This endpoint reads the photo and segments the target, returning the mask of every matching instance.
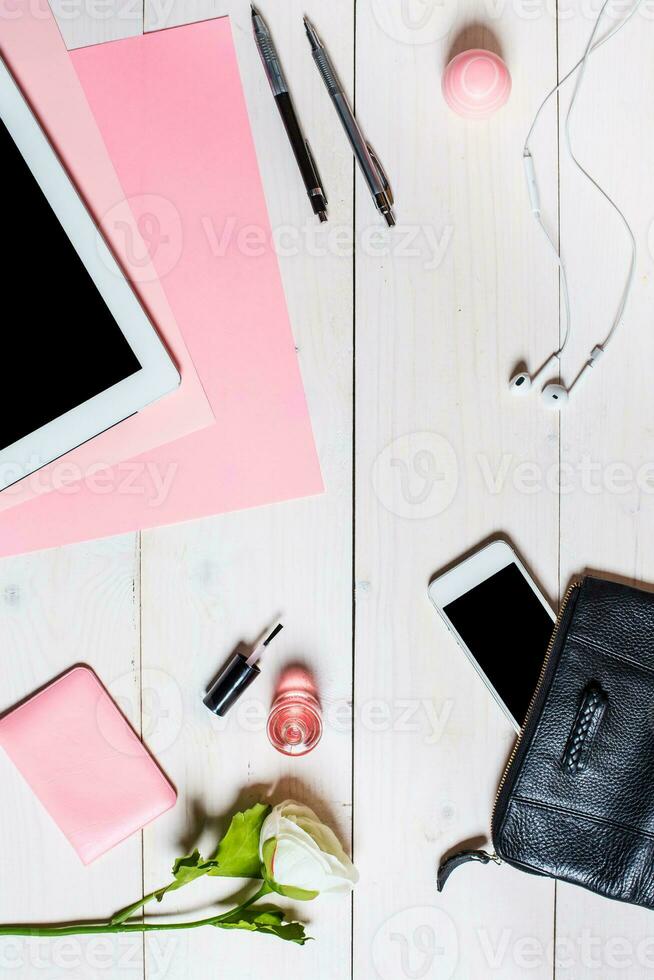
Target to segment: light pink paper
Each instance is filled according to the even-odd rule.
[[[177,242],[160,243],[153,239],[147,244],[140,233],[59,32],[46,0],[3,0],[0,9],[0,45],[2,53],[97,220],[102,224],[107,236],[177,362],[183,380],[180,388],[174,393],[0,493],[0,512],[81,477],[213,423],[214,417],[169,304],[147,250],[159,243],[161,262],[173,259]],[[147,235],[160,214],[165,220],[167,203],[152,199],[139,202],[141,226]],[[54,503],[43,504],[32,512],[36,521],[46,523]],[[65,329],[66,310],[62,309],[57,316],[57,329]],[[26,516],[6,518],[17,521],[17,532]],[[144,220],[143,216],[149,206],[150,213]],[[62,543],[68,539],[62,530]],[[0,530],[0,544],[5,538]]]
[[[44,807],[68,839],[84,864],[88,864],[172,807],[177,799],[175,791],[90,668],[76,666],[0,719],[0,743]]]
[[[154,194],[168,201],[180,218],[184,240],[179,259],[161,280],[215,413],[216,425],[130,461],[135,473],[120,493],[101,485],[76,484],[0,516],[0,554],[12,554],[136,529],[151,527],[321,492],[323,486],[290,326],[228,19],[222,18],[78,50],[71,55],[126,195],[133,199]],[[164,255],[156,250],[152,258],[156,267]]]

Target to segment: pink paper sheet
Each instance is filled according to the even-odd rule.
[[[46,0],[5,0],[0,8],[0,45],[2,53],[98,221],[102,223],[106,233],[179,366],[183,381],[178,391],[0,493],[0,512],[73,481],[102,467],[124,460],[212,423],[214,417],[169,304],[150,259],[147,245],[139,231],[101,136]],[[15,516],[18,534],[24,520],[34,519],[39,523],[47,523],[54,501],[33,509],[33,518]],[[173,243],[162,247],[161,258],[170,257]],[[141,218],[141,225],[146,233],[152,222]],[[62,542],[68,539],[62,530]],[[66,317],[62,310],[62,327]],[[0,530],[0,543],[5,539]]]
[[[0,516],[0,554],[11,554],[176,522],[221,512],[322,492],[323,486],[295,351],[228,18],[222,18],[74,51],[72,58],[126,195],[131,199],[154,194],[168,201],[180,218],[184,242],[177,262],[161,281],[177,317],[215,415],[215,425],[134,459],[134,477],[119,492],[79,483]],[[165,256],[155,250],[155,268]]]

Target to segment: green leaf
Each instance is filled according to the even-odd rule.
[[[213,866],[205,873],[214,876],[261,878],[261,863],[259,855],[259,839],[262,825],[271,808],[267,805],[259,803],[246,810],[235,814],[226,833],[220,842],[217,849],[210,862]]]
[[[175,890],[202,876],[207,875],[216,863],[212,860],[204,860],[196,848],[191,855],[178,858],[175,862],[172,869],[172,873],[175,880],[165,888],[160,890],[162,898],[165,891]],[[157,896],[159,902],[161,899],[158,891]]]
[[[263,857],[263,868],[265,875],[265,880],[271,889],[277,893],[296,901],[309,901],[314,899],[319,895],[318,891],[308,890],[289,885],[282,885],[275,881],[274,876],[274,859],[277,843],[276,838],[269,838],[265,843],[262,851]]]
[[[111,925],[117,925],[127,920],[137,911],[154,898],[160,903],[166,893],[177,890],[187,884],[207,874],[215,866],[213,861],[205,861],[197,849],[191,855],[177,858],[172,869],[173,881],[167,885],[157,890],[150,895],[117,913],[111,920]]]
[[[161,902],[165,894],[177,890],[193,881],[210,873],[215,866],[215,862],[211,860],[204,860],[196,848],[190,855],[177,858],[172,868],[173,882],[153,893],[157,901]]]
[[[260,803],[242,812],[235,814],[225,835],[220,842],[214,856],[206,861],[196,848],[192,854],[178,858],[172,868],[173,881],[116,913],[110,921],[110,925],[117,925],[126,921],[147,904],[155,898],[159,903],[167,893],[177,890],[200,877],[207,875],[216,876],[262,878],[259,854],[259,838],[263,821],[270,811],[270,806]]]
[[[269,882],[274,891],[283,896],[295,901],[310,901],[318,897],[319,891],[303,889],[298,887],[286,885],[281,885],[275,882]]]
[[[114,914],[109,923],[112,927],[121,924],[130,918],[143,907],[147,900],[148,899],[141,899],[136,902],[126,907]]]
[[[267,840],[263,846],[262,850],[263,868],[266,881],[272,884],[274,883],[273,874],[273,866],[275,853],[277,845],[277,839],[273,837]]]
[[[311,938],[305,935],[304,925],[297,922],[285,922],[283,911],[275,907],[270,907],[265,909],[246,909],[229,919],[216,923],[217,927],[227,929],[237,929],[274,935],[281,939],[303,945]]]

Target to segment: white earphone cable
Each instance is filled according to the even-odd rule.
[[[560,356],[563,352],[569,339],[571,330],[571,311],[570,298],[567,280],[566,269],[556,244],[554,240],[543,223],[540,213],[534,215],[537,222],[549,244],[553,255],[559,268],[561,287],[561,293],[563,298],[565,313],[565,330],[559,347],[553,356]]]
[[[545,97],[536,112],[526,138],[524,147],[525,153],[529,152],[529,143],[542,112],[549,101],[575,73],[581,66],[586,55],[584,55],[550,91]],[[592,45],[588,54],[593,53],[623,29],[635,14],[643,1],[637,0],[629,13],[608,34]],[[596,25],[600,23],[607,4],[605,3],[600,11]]]
[[[628,235],[631,246],[631,257],[628,274],[622,296],[616,316],[606,338],[601,346],[606,349],[621,322],[632,288],[635,274],[637,255],[637,246],[633,231],[626,217],[616,203],[583,166],[575,154],[572,143],[570,124],[574,107],[585,75],[590,55],[602,42],[594,43],[603,15],[610,1],[605,0],[600,12],[583,57],[581,61],[580,70],[576,80],[575,86],[565,119],[565,135],[568,152],[576,167],[599,192],[618,215]],[[606,36],[605,40],[617,33],[638,9],[643,0],[637,0],[628,17],[623,20],[613,32]]]
[[[570,131],[570,120],[586,71],[591,54],[622,30],[635,14],[643,1],[637,0],[626,17],[599,41],[595,40],[610,0],[605,0],[600,10],[585,50],[582,57],[546,96],[537,110],[525,140],[524,149],[524,157],[531,160],[530,141],[541,114],[548,102],[575,73],[579,71],[566,116],[564,129],[567,149],[575,165],[602,195],[617,213],[621,220],[629,237],[632,251],[629,272],[616,317],[606,339],[601,347],[605,349],[613,337],[623,317],[632,287],[635,275],[637,252],[635,237],[627,219],[621,210],[608,194],[584,168],[574,153]],[[561,287],[566,317],[564,334],[559,347],[553,356],[561,356],[571,335],[571,306],[566,272],[564,264],[554,239],[545,226],[539,211],[534,211],[534,215],[551,248],[560,271]]]

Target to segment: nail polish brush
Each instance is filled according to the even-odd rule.
[[[258,643],[250,655],[246,657],[243,653],[238,652],[233,655],[205,696],[203,703],[215,714],[223,717],[243,693],[261,672],[258,664],[267,647],[283,628],[283,624],[278,623],[262,642]]]

